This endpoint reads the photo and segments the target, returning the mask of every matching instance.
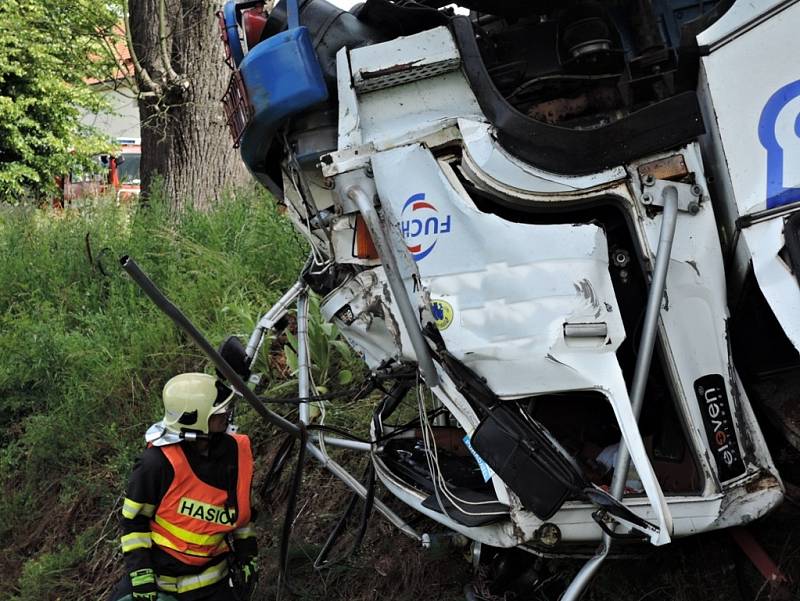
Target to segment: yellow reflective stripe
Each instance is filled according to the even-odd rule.
[[[204,535],[191,532],[179,527],[156,515],[154,519],[157,524],[162,527],[174,536],[184,541],[194,544],[204,546],[218,546],[224,539],[224,534],[218,534]]]
[[[139,548],[150,548],[152,544],[151,532],[133,532],[135,533],[130,533],[121,537],[122,552],[126,553]]]
[[[175,550],[183,554],[198,557],[209,557],[217,555],[221,552],[225,552],[229,550],[227,544],[224,540],[218,545],[212,548],[208,552],[193,550],[183,549],[178,546],[169,539],[158,533],[154,532],[152,534],[152,541],[157,545]]]
[[[146,517],[152,517],[155,511],[155,505],[136,502],[128,498],[125,498],[123,503],[122,514],[126,519],[132,519],[140,514]]]
[[[254,537],[256,533],[254,528],[249,524],[245,526],[237,529],[233,533],[233,537],[236,539],[244,539]]]
[[[228,572],[228,563],[224,561],[209,568],[198,574],[194,575],[175,577],[157,575],[156,581],[159,588],[166,592],[173,593],[184,593],[214,584],[227,576]]]
[[[184,550],[179,547],[169,539],[158,533],[154,532],[152,535],[152,542],[160,546],[165,547],[178,551],[187,555],[202,557],[207,557],[211,555],[208,552]]]

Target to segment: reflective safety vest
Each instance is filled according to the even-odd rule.
[[[249,437],[232,433],[238,449],[238,474],[236,492],[238,512],[232,508],[226,509],[227,491],[208,485],[199,479],[192,470],[181,446],[177,444],[160,447],[174,469],[174,478],[150,523],[152,542],[167,553],[183,563],[194,566],[206,566],[213,558],[230,551],[224,535],[248,524],[251,518],[250,493],[253,470],[253,461]]]

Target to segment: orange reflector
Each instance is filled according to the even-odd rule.
[[[377,259],[379,256],[367,227],[361,215],[356,216],[355,239],[355,251],[354,255],[358,258],[365,259]]]

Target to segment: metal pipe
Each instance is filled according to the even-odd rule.
[[[366,498],[367,492],[365,488],[361,483],[342,467],[325,454],[310,441],[307,445],[307,449],[321,464],[342,481],[352,490],[363,498]],[[422,537],[409,525],[399,516],[378,499],[374,499],[375,506],[393,525],[412,538],[421,542]]]
[[[239,375],[217,351],[211,345],[203,335],[181,311],[168,299],[130,257],[124,256],[119,259],[122,267],[161,311],[165,313],[171,320],[187,334],[240,394],[254,409],[261,417],[271,424],[297,438],[301,438],[301,428],[265,407],[255,394],[244,382]]]
[[[353,185],[344,192],[348,198],[355,202],[368,228],[373,241],[380,256],[389,285],[398,307],[403,322],[416,355],[420,370],[428,387],[433,388],[439,384],[439,380],[428,345],[425,341],[400,273],[392,248],[387,239],[380,219],[369,195],[360,187]]]
[[[305,291],[307,287],[304,282],[298,281],[261,317],[256,327],[250,337],[246,349],[246,354],[252,366],[255,362],[261,347],[265,331],[272,328],[285,314],[290,306],[301,293]]]
[[[298,395],[301,400],[306,398],[306,401],[300,403],[298,408],[300,421],[307,426],[310,422],[310,409],[308,401],[310,389],[310,371],[308,351],[308,296],[302,293],[297,300],[297,348],[298,370]]]
[[[655,343],[658,323],[677,220],[678,208],[678,192],[676,186],[665,186],[662,195],[664,206],[655,266],[652,278],[630,397],[633,413],[637,420],[641,411]],[[560,601],[578,601],[607,557],[612,543],[612,537],[604,531],[600,546],[594,556],[582,567],[562,596]],[[630,460],[628,449],[621,438],[610,489],[610,494],[617,499],[622,499]]]
[[[678,192],[676,186],[666,186],[663,191],[664,207],[655,266],[644,320],[630,396],[633,414],[638,421],[644,399],[644,395],[656,339],[661,305],[663,297],[678,213]],[[625,478],[629,463],[629,455],[627,447],[621,440],[610,493],[616,498],[621,498],[624,490]],[[616,470],[622,468],[621,473]]]
[[[309,368],[307,349],[308,299],[307,294],[303,294],[298,298],[297,309],[298,371],[298,398],[309,398],[310,387]],[[335,462],[312,442],[308,441],[305,448],[325,467],[361,497],[366,498],[367,492],[363,485],[345,469]],[[410,536],[419,540],[419,535],[398,516],[376,498],[374,502],[377,509],[398,528]],[[359,450],[371,450],[370,444],[325,437],[324,442],[337,446]],[[309,408],[308,403],[299,403],[300,421],[306,426],[310,421]]]
[[[368,452],[372,450],[372,446],[370,443],[347,439],[332,437],[317,432],[316,435],[317,441],[321,438],[324,444],[335,447]]]

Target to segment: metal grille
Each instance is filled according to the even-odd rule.
[[[226,115],[226,121],[231,133],[234,148],[238,148],[243,133],[253,116],[254,112],[248,96],[247,91],[239,71],[235,69],[231,76],[228,88],[222,99]]]
[[[220,38],[223,44],[224,56],[224,62],[232,69],[234,69],[226,25],[223,11],[218,11],[216,14],[218,21],[220,34]]]
[[[381,89],[404,84],[440,75],[456,69],[460,64],[458,57],[421,66],[405,65],[400,65],[396,67],[383,69],[375,72],[359,71],[354,78],[354,84],[358,93],[366,93]]]

